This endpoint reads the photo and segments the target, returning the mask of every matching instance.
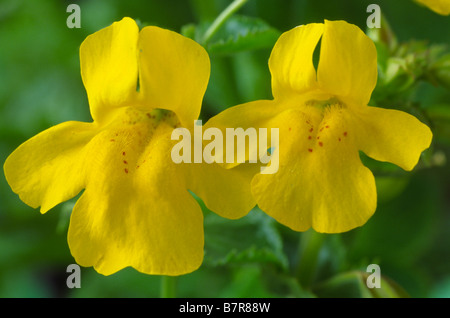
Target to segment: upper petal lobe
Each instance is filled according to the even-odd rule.
[[[137,48],[139,33],[138,27],[132,19],[125,18],[120,21],[89,36],[82,43],[80,49],[80,59],[82,79],[87,92],[92,116],[94,120],[99,123],[107,122],[109,116],[115,109],[125,106],[130,106],[136,98],[136,94],[138,74]]]

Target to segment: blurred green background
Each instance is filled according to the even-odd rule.
[[[251,18],[251,25],[258,25],[266,31],[254,36],[265,39],[248,46],[210,48],[212,72],[202,111],[204,121],[228,107],[251,100],[271,98],[270,79],[267,63],[276,35],[298,25],[327,20],[343,19],[366,30],[367,6],[371,3],[378,3],[397,39],[397,49],[388,48],[393,42],[377,42],[380,76],[372,101],[373,105],[402,109],[414,114],[430,125],[434,133],[433,147],[426,151],[420,163],[412,173],[404,173],[391,165],[376,163],[364,158],[376,175],[379,200],[377,212],[363,227],[339,235],[319,235],[313,232],[297,233],[277,223],[257,209],[241,220],[233,221],[221,219],[205,209],[205,261],[199,270],[176,279],[178,297],[364,297],[381,296],[450,297],[450,170],[447,162],[450,154],[450,123],[449,62],[450,17],[443,17],[409,0],[382,1],[280,0],[250,0],[237,14]],[[7,157],[18,145],[46,128],[68,120],[90,121],[89,108],[79,72],[79,46],[86,36],[126,16],[139,20],[142,25],[155,25],[194,36],[210,24],[231,1],[203,0],[127,1],[111,0],[59,1],[1,0],[0,8],[0,162],[4,162]],[[0,178],[0,297],[159,297],[161,277],[141,274],[129,268],[107,277],[98,274],[91,268],[81,268],[81,289],[68,289],[66,285],[66,267],[75,261],[70,254],[66,240],[68,221],[74,200],[60,205],[44,215],[22,203],[12,191],[2,174]],[[385,284],[381,292],[365,288],[366,267],[373,263],[380,265]],[[81,29],[70,29],[66,26],[67,6],[74,1],[81,6]],[[233,24],[216,34],[215,43],[233,32]]]

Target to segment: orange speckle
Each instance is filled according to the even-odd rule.
[[[128,164],[128,162],[124,160],[123,162],[124,164]]]
[[[137,169],[141,166],[137,165],[136,168]]]
[[[118,136],[118,133],[116,133],[115,136]]]
[[[318,145],[322,147],[323,145],[323,143],[322,142],[317,143],[320,144]]]
[[[116,140],[114,139],[110,139],[111,142],[114,142]]]
[[[341,138],[338,138],[339,141],[341,141]]]
[[[310,147],[308,150],[309,152],[313,152],[313,151]]]
[[[290,126],[288,130],[291,131],[291,127]]]
[[[318,136],[317,139],[320,139],[320,136]]]
[[[313,128],[310,128],[309,132],[312,132],[313,130]]]
[[[322,132],[324,128],[322,127],[320,130],[320,132]]]
[[[325,128],[329,128],[328,124],[326,127],[325,125]]]
[[[347,136],[347,132],[344,132],[343,135],[346,136]]]
[[[126,174],[127,173],[128,175],[128,169],[125,168],[124,170]]]
[[[308,139],[311,140],[312,138],[312,136],[309,136]]]
[[[127,154],[124,152],[122,152],[122,155],[125,156]]]

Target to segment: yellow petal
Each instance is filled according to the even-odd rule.
[[[318,82],[322,90],[338,97],[347,104],[354,104],[364,106],[368,104],[372,92],[375,87],[377,79],[377,53],[374,43],[356,26],[343,21],[325,21],[325,25],[321,45],[320,57],[317,75]]]
[[[68,235],[69,246],[76,261],[83,266],[94,266],[99,273],[109,275],[127,266],[131,266],[141,272],[149,274],[179,275],[193,271],[199,267],[203,258],[203,219],[201,210],[194,198],[189,194],[181,167],[173,163],[170,154],[174,141],[170,140],[173,125],[172,118],[167,112],[155,111],[148,116],[130,107],[115,119],[112,125],[101,132],[89,144],[87,153],[90,158],[86,189],[73,210]]]
[[[7,159],[4,165],[4,170],[7,181],[14,192],[18,194],[25,203],[35,208],[41,206],[41,212],[44,213],[56,205],[77,195],[85,185],[85,152],[84,148],[95,134],[97,130],[95,125],[87,123],[75,122],[65,122],[44,131],[19,146]]]
[[[138,42],[139,30],[133,19],[125,18],[120,21],[89,36],[84,40],[80,48],[81,72],[83,82],[87,92],[92,116],[94,120],[100,123],[107,121],[107,118],[115,108],[129,106],[136,97],[137,82],[138,78],[137,43]]]
[[[187,164],[184,168],[191,173],[187,177],[188,188],[203,200],[207,208],[223,217],[231,219],[235,219],[245,216],[256,204],[252,196],[250,189],[250,184],[253,177],[258,171],[259,165],[244,164],[232,169],[226,169],[214,163],[210,164],[202,163],[204,164]]]
[[[252,181],[252,192],[260,208],[281,223],[297,231],[305,231],[312,226],[317,232],[335,233],[347,231],[364,224],[376,210],[376,193],[374,177],[370,171],[361,163],[356,145],[353,138],[353,132],[347,122],[345,115],[337,108],[325,115],[322,120],[320,114],[311,109],[306,112],[295,110],[287,110],[278,117],[280,130],[279,160],[280,164],[279,171],[275,174],[257,174]]]
[[[408,171],[413,169],[417,163],[422,152],[429,147],[432,139],[432,134],[429,128],[412,115],[401,111],[374,107],[364,107],[355,111],[355,117],[352,124],[355,128],[358,148],[371,157],[377,160],[390,162],[395,164]]]
[[[226,128],[237,127],[241,127],[245,129],[252,127],[256,128],[263,127],[267,127],[267,123],[280,113],[284,108],[283,104],[270,100],[257,100],[228,108],[217,115],[208,120],[204,126],[204,130],[211,128],[219,128],[225,135]]]
[[[258,135],[259,128],[266,128],[268,133],[268,143],[270,146],[270,129],[272,120],[284,109],[285,105],[273,100],[258,100],[228,108],[210,119],[204,126],[204,131],[210,128],[217,128],[222,132],[224,149],[223,166],[228,168],[238,166],[236,143],[234,149],[230,147],[226,147],[226,140],[227,128],[231,128],[235,129],[240,127],[245,130],[252,128],[256,129]],[[226,152],[234,152],[234,158],[233,163],[226,163]],[[252,148],[246,147],[246,161],[250,155],[248,149],[256,151],[257,149],[253,147]]]
[[[272,76],[272,88],[274,99],[286,98],[290,95],[307,91],[316,87],[316,72],[313,63],[313,54],[319,40],[323,33],[324,28],[324,24],[309,24],[304,26],[300,26],[293,29],[282,34],[276,43],[272,51],[269,61],[269,66]]]
[[[208,54],[199,44],[174,32],[156,27],[146,27],[140,32],[139,46],[140,92],[140,97],[144,104],[150,107],[167,109],[175,112],[184,127],[190,127],[199,116],[203,97],[208,83],[210,71],[210,64]]]
[[[449,15],[450,13],[450,1],[446,0],[415,0],[418,2],[428,7],[435,12],[442,15]]]

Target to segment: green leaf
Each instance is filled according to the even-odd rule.
[[[390,279],[381,275],[380,280],[380,288],[368,288],[366,283],[370,273],[355,271],[340,274],[317,286],[314,291],[319,297],[334,298],[407,298],[409,296],[403,288]]]
[[[357,272],[349,272],[338,275],[319,285],[314,289],[315,294],[323,298],[369,298],[372,296],[365,285],[364,285],[361,273]]]
[[[224,24],[205,46],[205,47],[210,54],[221,54],[226,55],[244,51],[253,50],[272,47],[280,36],[281,32],[271,26],[261,19],[252,17],[235,15],[230,18]],[[181,32],[184,35],[195,40],[201,44],[204,35],[211,23],[202,23],[198,25],[189,24],[182,27]]]
[[[283,252],[283,246],[281,238],[276,226],[276,222],[265,214],[260,209],[255,208],[246,216],[238,220],[230,220],[220,217],[213,213],[210,213],[205,216],[205,263],[213,266],[234,263],[270,263],[284,270],[288,267],[287,257]]]
[[[309,291],[302,288],[294,277],[288,275],[288,274],[266,268],[257,264],[252,264],[233,268],[232,274],[227,283],[222,289],[218,297],[223,297],[227,298],[231,297],[240,298],[262,298],[276,297],[315,298],[316,296]]]
[[[251,17],[235,15],[229,19],[211,40],[207,46],[208,51],[213,54],[231,54],[237,52],[249,50],[253,50],[272,47],[280,36],[281,32],[270,26],[264,21],[260,19]]]
[[[354,230],[346,235],[354,235],[350,252],[352,261],[366,259],[380,259],[380,265],[387,264],[400,266],[410,266],[432,245],[438,214],[440,201],[439,194],[439,189],[435,179],[422,172],[412,176],[408,185],[400,195],[387,202],[380,202],[375,213],[364,226]]]
[[[237,268],[230,282],[226,287],[220,294],[220,297],[229,298],[265,298],[276,297],[276,295],[270,292],[267,287],[264,283],[264,276],[262,271],[260,267],[254,265],[252,266],[244,266]]]
[[[319,253],[317,263],[316,273],[315,277],[314,282],[320,282],[328,279],[339,273],[344,271],[350,268],[350,265],[347,260],[347,251],[341,236],[341,234],[327,234]]]

